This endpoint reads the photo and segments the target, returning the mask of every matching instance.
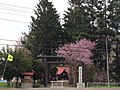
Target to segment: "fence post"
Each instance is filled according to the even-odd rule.
[[[90,82],[87,82],[87,87],[89,87],[88,84]]]

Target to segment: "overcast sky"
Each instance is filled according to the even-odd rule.
[[[2,46],[1,44],[14,44],[17,42],[9,41],[1,40],[2,39],[15,40],[19,40],[20,36],[21,36],[21,32],[26,32],[27,34],[29,30],[28,26],[30,25],[29,23],[31,20],[30,16],[33,16],[34,14],[33,9],[35,9],[35,6],[38,4],[39,0],[0,0],[0,47]],[[63,10],[67,10],[68,5],[67,1],[69,0],[48,0],[52,2],[53,2],[55,8],[57,9],[58,13],[62,13],[61,14],[65,11]]]

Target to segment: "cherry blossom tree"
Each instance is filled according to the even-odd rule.
[[[66,58],[64,59],[68,62],[70,69],[70,74],[71,72],[73,76],[74,75],[73,77],[77,77],[75,75],[77,71],[76,71],[81,62],[87,65],[87,64],[91,64],[92,62],[91,57],[93,56],[92,51],[92,49],[94,49],[96,44],[94,43],[96,42],[91,42],[91,41],[86,39],[82,39],[78,41],[73,42],[75,43],[66,44],[62,47],[59,47],[59,48],[56,52],[59,57],[61,57]],[[75,79],[74,81],[76,81]]]
[[[95,42],[91,42],[91,41],[86,39],[82,39],[73,43],[67,44],[66,43],[63,47],[59,47],[59,48],[56,52],[58,56],[65,58],[65,60],[67,60],[71,61],[72,60],[77,61],[81,61],[85,64],[90,64],[92,62],[91,59],[92,55],[93,55],[91,51],[93,48],[94,50],[95,44],[96,46]]]

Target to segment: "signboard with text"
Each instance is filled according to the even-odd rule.
[[[82,66],[79,66],[78,71],[78,73],[79,71],[78,80],[79,78],[78,83],[82,83]]]

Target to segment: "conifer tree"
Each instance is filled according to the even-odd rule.
[[[72,41],[78,40],[82,38],[87,38],[91,40],[93,40],[97,43],[96,48],[93,53],[94,53],[94,58],[93,58],[95,65],[101,70],[99,71],[104,71],[106,72],[106,49],[107,47],[108,51],[110,68],[113,72],[115,70],[111,68],[113,67],[116,66],[116,70],[117,74],[119,73],[117,70],[120,70],[118,69],[119,59],[119,31],[120,27],[119,22],[120,24],[119,16],[120,10],[120,1],[118,0],[69,0],[70,8],[68,8],[68,10],[65,15],[64,21],[65,21],[64,27],[65,31],[67,31],[71,38],[68,40],[74,42]],[[111,65],[110,63],[113,58],[114,58],[114,62],[113,60]],[[106,37],[108,46],[106,47]],[[114,54],[116,55],[112,55],[112,52],[116,53]],[[113,48],[113,45],[115,45],[115,48]]]
[[[65,22],[63,26],[64,26],[65,31],[67,31],[69,36],[71,37],[69,41],[73,41],[78,40],[82,38],[88,38],[90,36],[88,32],[90,32],[92,29],[91,30],[92,26],[91,24],[92,18],[88,12],[88,8],[85,6],[84,2],[83,2],[79,0],[69,0],[70,8],[68,8],[68,12],[67,10],[64,18],[64,22]]]
[[[111,0],[110,5],[108,7],[108,9],[107,9],[109,13],[107,19],[109,21],[107,21],[109,28],[111,28],[114,32],[114,36],[112,40],[112,47],[111,51],[115,53],[114,54],[113,59],[111,59],[109,60],[113,63],[110,64],[110,80],[111,78],[114,82],[115,81],[119,82],[120,80],[120,73],[119,69],[120,69],[119,65],[120,63],[120,58],[119,60],[120,56],[120,48],[119,50],[120,46],[120,41],[119,36],[120,38],[120,31],[119,33],[120,27],[120,1],[118,0]]]
[[[31,16],[32,20],[30,27],[30,31],[28,35],[26,34],[24,34],[24,37],[22,41],[23,45],[30,51],[32,56],[37,57],[37,55],[41,55],[39,54],[46,55],[51,55],[55,54],[54,52],[57,47],[64,42],[64,38],[63,38],[64,36],[61,25],[60,24],[59,14],[58,16],[56,9],[53,6],[52,2],[48,2],[48,0],[42,0],[37,4],[35,12],[36,17],[35,15],[35,17]]]

